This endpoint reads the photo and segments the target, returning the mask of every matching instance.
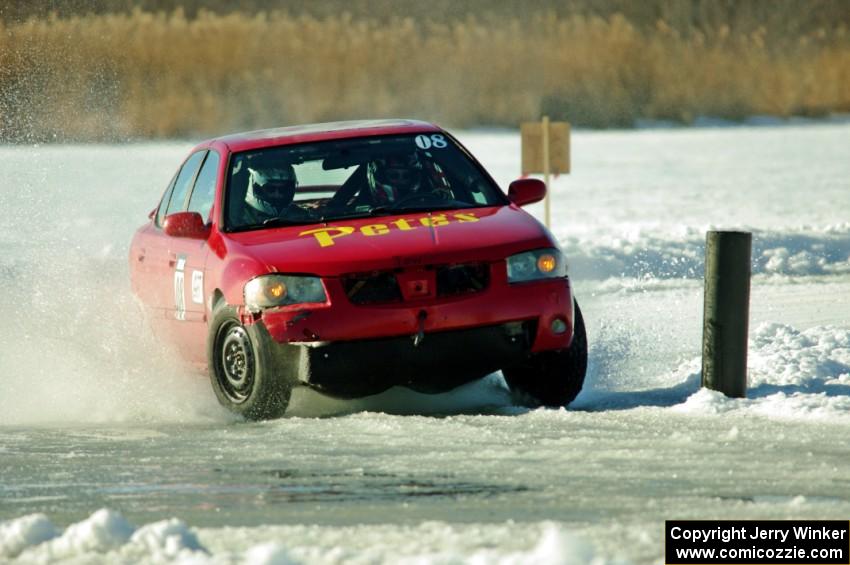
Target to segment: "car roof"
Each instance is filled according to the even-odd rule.
[[[236,152],[274,146],[337,139],[399,134],[443,132],[443,130],[435,125],[424,121],[400,119],[383,119],[381,120],[359,120],[309,124],[252,131],[227,135],[209,140],[200,145],[207,146],[223,144],[232,152]]]

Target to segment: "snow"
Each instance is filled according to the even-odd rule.
[[[133,533],[130,543],[142,546],[145,550],[144,554],[162,555],[167,558],[181,558],[186,554],[194,560],[196,551],[206,553],[205,549],[201,546],[195,534],[180,520],[174,518],[143,526]]]
[[[173,519],[150,524],[136,529],[117,512],[102,508],[83,521],[69,525],[62,534],[57,536],[57,529],[44,515],[31,515],[0,524],[0,530],[27,532],[27,536],[10,536],[8,542],[0,532],[0,558],[16,558],[21,562],[62,562],[85,557],[86,562],[99,561],[106,563],[146,560],[161,562],[201,563],[200,558],[209,554],[199,543],[195,534],[181,521]]]
[[[132,534],[133,529],[122,516],[106,509],[101,509],[93,514],[86,520],[71,525],[64,531],[62,535],[44,544],[37,546],[37,550],[45,560],[57,560],[68,559],[80,554],[93,553],[103,553],[121,546],[127,542]]]
[[[322,547],[293,540],[314,538],[318,532],[306,530],[302,527],[266,528],[265,534],[288,540],[252,544],[246,539],[254,534],[245,530],[229,530],[225,533],[240,544],[249,546],[244,550],[223,550],[214,555],[199,543],[196,533],[176,519],[146,525],[135,530],[119,514],[102,508],[84,521],[70,525],[62,536],[47,543],[34,538],[25,543],[0,549],[0,558],[15,558],[21,563],[65,561],[84,556],[87,563],[135,562],[142,560],[157,563],[205,564],[216,563],[243,563],[253,565],[295,565],[306,562],[324,564],[341,563],[370,563],[388,561],[409,565],[437,563],[442,564],[466,563],[486,565],[575,565],[594,562],[602,565],[605,561],[595,556],[593,547],[551,522],[542,522],[529,529],[529,548],[503,551],[492,545],[510,545],[490,534],[484,534],[479,526],[472,525],[461,535],[449,524],[441,522],[426,522],[416,527],[389,532],[386,526],[345,529],[335,533],[360,539],[363,543],[347,549],[337,545]],[[2,527],[23,528],[36,519],[49,528],[56,528],[43,516],[28,516],[4,523]],[[511,535],[507,527],[497,531],[500,536]]]
[[[815,327],[802,331],[781,323],[763,323],[752,332],[748,357],[748,397],[744,399],[730,399],[719,393],[705,389],[698,390],[683,403],[674,407],[677,411],[694,414],[724,414],[735,411],[760,415],[772,418],[808,421],[850,422],[850,334],[850,330],[828,326]],[[689,377],[696,383],[698,373]]]
[[[36,546],[57,536],[55,526],[42,514],[33,514],[18,519],[0,523],[0,557],[7,558],[15,557],[29,547]]]
[[[850,256],[848,122],[755,125],[745,126],[576,132],[573,139],[573,174],[553,180],[553,232],[563,245],[588,328],[591,351],[586,387],[569,410],[528,410],[515,404],[498,373],[447,394],[428,396],[401,389],[353,402],[297,390],[287,419],[261,423],[242,423],[219,408],[206,381],[185,370],[149,335],[126,282],[128,239],[150,210],[191,144],[0,147],[4,225],[0,230],[0,521],[0,561],[27,563],[577,563],[660,563],[664,519],[836,518],[850,515],[847,481],[850,421]],[[748,398],[734,400],[699,387],[703,257],[706,229],[752,230],[753,244]],[[514,131],[456,132],[504,187],[518,175],[520,141]],[[540,218],[541,204],[529,209]]]

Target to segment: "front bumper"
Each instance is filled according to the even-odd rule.
[[[261,321],[274,341],[281,344],[312,342],[341,342],[416,335],[496,325],[511,322],[532,321],[537,324],[537,330],[531,345],[533,352],[566,348],[571,343],[573,323],[573,297],[569,278],[552,279],[508,285],[505,264],[493,264],[490,285],[481,292],[437,299],[411,300],[395,304],[362,306],[350,302],[339,279],[328,279],[324,281],[328,297],[326,304],[296,305],[266,311],[254,318],[247,317],[246,324]],[[566,331],[561,333],[552,332],[551,325],[557,318],[565,322]]]
[[[570,347],[574,316],[572,290],[568,279],[554,279],[509,285],[503,268],[494,270],[489,288],[475,294],[441,299],[408,301],[398,304],[378,306],[356,306],[349,301],[340,282],[333,279],[324,281],[330,300],[325,304],[267,310],[254,319],[247,315],[245,321],[257,344],[270,349],[278,367],[289,378],[336,396],[355,397],[378,393],[392,386],[402,385],[424,392],[446,391],[500,369],[521,363],[532,353]],[[554,320],[564,321],[560,334],[552,328]]]

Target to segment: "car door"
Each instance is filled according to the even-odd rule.
[[[148,295],[154,313],[152,321],[152,326],[162,340],[174,346],[183,353],[183,333],[175,325],[176,321],[182,322],[186,319],[191,320],[199,316],[186,315],[186,308],[184,288],[187,267],[191,276],[189,255],[193,256],[192,264],[196,265],[200,262],[202,270],[204,242],[199,240],[189,240],[168,236],[162,229],[164,220],[167,215],[185,210],[191,189],[194,183],[208,150],[200,150],[189,156],[181,167],[171,187],[162,200],[145,242],[144,260],[150,273],[149,279],[150,287],[144,291]],[[194,353],[186,357],[195,358]]]
[[[207,335],[206,316],[205,266],[209,252],[207,241],[184,237],[172,237],[164,234],[166,245],[166,267],[172,283],[172,300],[166,314],[169,336],[188,360],[199,365],[206,362],[206,339]],[[184,194],[178,178],[167,215],[179,211],[191,211],[199,213],[209,223],[219,171],[220,157],[216,151],[205,151],[197,171]],[[182,201],[179,209],[176,203]]]
[[[174,274],[174,299],[169,317],[177,322],[206,322],[204,275],[209,248],[206,241],[182,237],[168,237],[168,264]],[[187,196],[184,210],[199,213],[206,223],[210,224],[210,218],[221,159],[214,150],[207,152],[202,165],[193,183],[193,187]]]
[[[182,308],[181,312],[178,286],[175,278],[175,305],[174,320],[206,321],[206,288],[205,281],[206,263],[210,252],[206,241],[201,242],[201,250],[197,249],[198,240],[187,238],[171,238],[171,260],[177,261],[181,256],[185,257]],[[219,154],[214,150],[210,150],[205,157],[188,198],[186,210],[200,214],[208,226],[211,222],[211,216],[221,161]]]

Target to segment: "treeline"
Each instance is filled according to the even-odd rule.
[[[720,2],[703,0],[526,2],[368,0],[263,2],[242,0],[234,12],[229,2],[183,0],[181,9],[166,0],[58,2],[0,3],[0,141],[101,140],[211,135],[237,130],[305,122],[366,117],[403,116],[435,120],[449,126],[509,125],[544,114],[579,125],[596,127],[629,126],[638,118],[668,119],[687,123],[701,114],[735,119],[755,114],[814,115],[850,111],[850,8],[845,0]]]

